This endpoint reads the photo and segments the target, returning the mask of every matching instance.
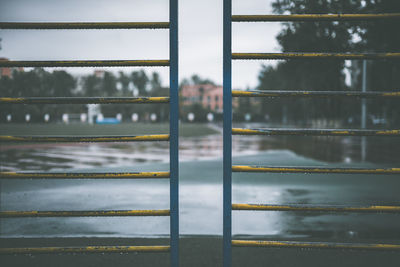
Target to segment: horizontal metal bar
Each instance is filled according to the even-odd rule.
[[[400,130],[378,130],[346,129],[280,129],[266,128],[256,129],[252,129],[232,128],[232,135],[285,135],[308,136],[400,136]]]
[[[0,179],[130,179],[153,178],[170,178],[170,172],[137,172],[115,173],[52,173],[44,172],[40,173],[36,172],[0,172]]]
[[[169,97],[20,97],[16,98],[8,97],[0,97],[0,104],[126,104],[157,103],[169,103]]]
[[[117,253],[140,252],[167,252],[170,250],[170,246],[88,246],[84,247],[35,247],[13,248],[0,248],[0,254],[39,254],[62,253]]]
[[[170,210],[109,210],[107,211],[0,211],[0,218],[8,218],[31,217],[102,217],[135,216],[170,216]]]
[[[131,136],[0,136],[0,142],[123,142],[144,141],[169,141],[169,134],[160,134],[158,135],[153,135]]]
[[[299,59],[341,59],[345,60],[358,59],[400,59],[400,53],[361,53],[357,54],[353,53],[302,53],[297,53],[232,53],[232,60],[276,60]]]
[[[0,29],[169,29],[169,22],[0,22]]]
[[[257,172],[280,173],[321,173],[328,174],[332,173],[349,174],[400,174],[400,168],[338,168],[316,167],[281,167],[259,166],[254,166],[232,165],[232,172]]]
[[[363,206],[359,207],[339,206],[334,206],[328,205],[324,206],[308,205],[275,205],[253,204],[232,204],[232,210],[241,210],[264,211],[293,211],[316,212],[355,212],[378,213],[400,213],[400,206]]]
[[[344,21],[367,20],[373,20],[396,19],[400,19],[400,13],[385,13],[381,14],[304,14],[282,15],[232,15],[232,22],[262,22],[285,21]]]
[[[353,91],[291,91],[269,90],[256,90],[248,91],[236,90],[232,90],[232,96],[235,97],[320,97],[324,98],[337,97],[345,97],[368,98],[376,98],[385,97],[389,98],[394,97],[400,97],[400,91],[396,92],[385,92],[371,91],[367,92]]]
[[[117,67],[140,66],[169,66],[169,60],[69,60],[67,61],[0,61],[0,67]]]
[[[320,242],[308,242],[286,241],[272,241],[250,240],[232,240],[232,245],[236,247],[266,247],[289,248],[304,248],[327,249],[341,249],[364,250],[400,250],[400,245],[392,244],[373,244],[351,243],[342,243]]]

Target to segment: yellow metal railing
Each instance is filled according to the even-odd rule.
[[[86,30],[95,29],[169,29],[170,56],[168,60],[84,60],[40,61],[0,61],[0,67],[150,67],[167,66],[170,70],[170,96],[160,97],[0,97],[0,104],[123,104],[170,103],[170,134],[147,135],[135,136],[0,136],[0,142],[127,142],[150,141],[170,141],[170,170],[166,172],[123,172],[101,173],[87,173],[77,172],[73,173],[25,172],[0,172],[0,179],[135,179],[151,179],[168,178],[170,182],[170,210],[111,210],[89,211],[0,211],[0,218],[31,217],[64,217],[133,216],[170,216],[170,245],[166,246],[101,246],[79,247],[52,247],[0,248],[0,254],[64,253],[117,252],[171,252],[171,266],[177,267],[179,263],[178,250],[179,240],[178,172],[178,0],[169,0],[169,22],[0,22],[0,29],[28,29],[32,30],[47,29],[82,29]]]
[[[273,135],[316,136],[365,136],[400,137],[400,130],[330,129],[250,129],[232,128],[232,97],[263,97],[274,98],[289,97],[293,98],[306,97],[322,98],[345,97],[368,98],[400,98],[400,92],[353,92],[327,91],[323,92],[311,91],[244,91],[232,90],[232,60],[294,60],[298,59],[351,60],[400,60],[400,52],[376,53],[320,53],[314,52],[256,53],[232,53],[232,22],[313,21],[333,21],[392,20],[396,22],[400,20],[400,13],[378,14],[303,14],[281,15],[232,15],[232,0],[224,0],[224,54],[223,58],[224,92],[224,148],[223,197],[224,227],[223,231],[224,241],[223,251],[224,255],[223,267],[232,267],[232,246],[241,247],[285,247],[308,248],[346,249],[387,250],[400,250],[400,245],[384,244],[370,244],[311,242],[278,241],[232,240],[232,210],[242,211],[247,210],[259,211],[312,212],[356,212],[379,213],[400,213],[400,206],[378,206],[374,205],[361,207],[343,206],[284,205],[252,204],[232,203],[232,172],[293,173],[306,173],[319,174],[323,173],[358,174],[381,174],[400,175],[400,168],[337,168],[315,167],[294,167],[250,166],[232,165],[232,135],[256,135],[269,136]]]

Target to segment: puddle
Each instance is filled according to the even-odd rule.
[[[315,174],[233,173],[233,203],[275,204],[380,205],[398,205],[399,176],[371,175]],[[169,185],[167,180],[103,180],[99,181],[79,180],[25,180],[15,181],[5,180],[1,182],[0,210],[90,210],[113,209],[169,209]],[[55,145],[1,148],[1,171],[123,171],[164,171],[169,169],[169,143],[138,143],[63,145]],[[222,235],[222,135],[209,135],[200,137],[180,137],[180,230],[182,235]],[[303,236],[353,239],[366,237],[400,239],[398,228],[399,215],[389,214],[335,214],[283,212],[233,211],[232,234],[247,236],[258,235]],[[357,139],[337,139],[318,149],[327,140],[308,138],[303,139],[242,136],[233,136],[233,163],[237,164],[301,166],[382,167],[383,164],[359,163]],[[100,218],[45,218],[1,219],[0,232],[2,237],[69,237],[80,236],[119,237],[164,236],[169,234],[169,217]],[[377,162],[388,157],[386,145],[382,145],[381,156]]]

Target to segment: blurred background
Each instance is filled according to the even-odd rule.
[[[180,39],[180,179],[181,235],[221,236],[222,227],[222,1],[201,1],[187,0],[180,3],[179,15]],[[0,135],[129,135],[169,133],[169,108],[167,104],[149,105],[5,105],[0,105]],[[233,52],[398,52],[400,45],[399,20],[364,22],[233,23]],[[0,30],[1,45],[0,60],[169,59],[167,30],[63,30]],[[234,173],[233,203],[302,204],[398,205],[399,176],[328,174],[246,174]],[[12,181],[2,180],[0,210],[13,210],[169,209],[169,181],[109,181],[72,180]],[[169,96],[169,68],[0,68],[0,97],[88,96],[109,97],[148,96]],[[235,164],[252,164],[284,166],[395,167],[400,161],[400,139],[388,137],[368,137],[364,143],[357,137],[259,137],[233,136],[233,160]],[[169,144],[150,142],[146,143],[72,144],[1,143],[1,171],[168,171]],[[326,241],[333,240],[399,240],[398,215],[255,212],[236,212],[233,217],[233,235],[290,238],[320,238]],[[360,91],[362,87],[363,62],[356,60],[290,60],[286,61],[236,61],[233,65],[233,88],[239,90],[263,90]],[[233,101],[233,127],[255,128],[262,127],[297,128],[361,128],[361,99],[241,98]],[[128,21],[168,21],[168,0],[106,1],[0,0],[0,20],[9,22]],[[109,237],[163,237],[169,234],[169,218],[29,218],[31,219],[1,219],[0,232],[2,237],[63,237],[86,236]],[[400,1],[313,1],[255,0],[251,1],[233,1],[233,14],[374,13],[400,12]],[[399,91],[400,65],[397,60],[366,61],[366,91]],[[400,106],[397,99],[372,99],[366,101],[366,129],[398,129],[400,125]]]

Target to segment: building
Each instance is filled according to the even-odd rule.
[[[104,70],[100,70],[96,69],[94,72],[95,77],[100,78],[104,78],[105,74],[105,71]]]
[[[21,72],[22,72],[25,70],[21,67],[16,68],[6,67],[1,67],[0,70],[0,77],[7,77],[12,78],[12,74],[13,70],[17,70]],[[9,61],[9,59],[7,58],[0,58],[0,61]]]
[[[197,84],[195,85],[183,85],[180,94],[181,94],[182,102],[181,102],[183,106],[190,106],[196,104],[201,104],[203,108],[216,113],[222,113],[223,109],[223,86],[218,86],[211,84]]]

